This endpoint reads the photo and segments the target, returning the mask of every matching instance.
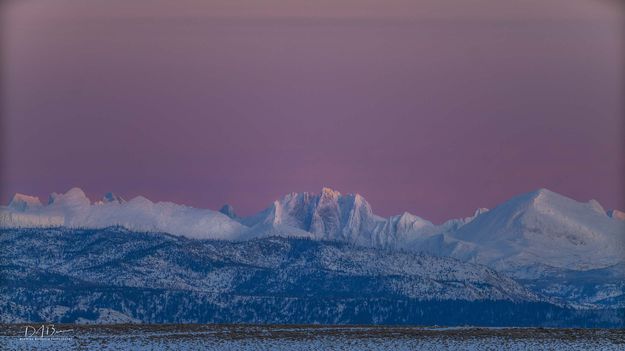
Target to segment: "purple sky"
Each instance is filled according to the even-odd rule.
[[[476,1],[258,1],[26,0],[2,3],[2,116],[1,201],[5,204],[14,191],[42,196],[80,185],[93,200],[110,190],[129,198],[141,194],[153,200],[166,200],[213,209],[228,201],[243,215],[258,211],[283,194],[293,191],[317,191],[327,185],[344,193],[359,192],[370,201],[376,213],[387,215],[408,211],[435,221],[471,214],[476,207],[491,207],[513,195],[544,187],[584,201],[595,197],[607,208],[625,208],[625,161],[623,9],[610,0],[531,0],[520,2]]]

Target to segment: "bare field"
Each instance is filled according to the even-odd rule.
[[[625,331],[621,329],[572,329],[538,328],[414,327],[275,325],[150,325],[130,324],[108,325],[45,325],[43,329],[38,325],[11,324],[2,326],[0,333],[0,349],[7,350],[199,350],[446,350],[527,350],[625,350]]]

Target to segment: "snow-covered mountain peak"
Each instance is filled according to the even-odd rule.
[[[428,225],[432,225],[432,223],[418,216],[412,214],[408,212],[404,212],[400,215],[391,217],[393,219],[395,219],[398,226],[405,226],[403,227],[414,226],[416,223],[418,227],[422,227]]]
[[[615,218],[625,218],[621,211],[612,211],[607,215],[597,201],[579,202],[565,196],[543,189],[517,196],[491,210],[477,209],[472,217],[454,219],[438,225],[407,212],[387,218],[375,215],[366,199],[357,193],[344,195],[330,188],[323,188],[320,193],[290,193],[272,203],[268,208],[250,217],[237,217],[232,206],[226,205],[219,212],[180,205],[168,202],[153,202],[140,195],[126,202],[114,194],[107,195],[102,203],[91,204],[82,189],[74,188],[63,194],[52,194],[50,204],[42,206],[38,199],[17,193],[10,205],[0,209],[0,227],[44,227],[59,226],[87,228],[101,228],[115,224],[132,230],[147,231],[158,231],[195,238],[204,238],[241,240],[269,235],[304,236],[320,239],[345,241],[355,244],[378,247],[412,249],[484,263],[497,267],[525,267],[537,264],[575,269],[602,268],[622,261],[622,253],[625,249],[625,222]]]
[[[398,217],[400,222],[414,221],[417,220],[418,216],[412,214],[406,211],[405,211],[400,215]]]
[[[603,212],[598,211],[599,203],[587,202],[580,202],[545,189],[519,195],[485,213],[481,214],[446,237],[448,254],[461,259],[472,260],[503,269],[533,266],[539,264],[554,267],[581,270],[606,267],[623,261],[622,253],[625,248],[622,233],[625,227],[612,220]]]
[[[219,212],[227,216],[232,219],[234,219],[238,218],[234,209],[234,207],[229,204],[225,204],[220,208]]]
[[[396,235],[404,235],[410,232],[414,232],[427,227],[431,227],[435,226],[430,222],[418,216],[412,214],[408,212],[404,212],[400,215],[389,217],[389,222],[391,226],[391,231]]]
[[[218,212],[205,209],[199,209],[167,202],[159,202],[155,203],[142,196],[138,196],[127,202],[115,201],[121,199],[114,195],[110,196],[111,201],[92,204],[81,189],[74,188],[63,194],[54,193],[50,195],[50,202],[47,206],[31,207],[26,208],[16,200],[14,207],[0,207],[0,227],[53,227],[86,228],[103,228],[111,226],[120,226],[130,230],[164,232],[169,234],[186,236],[192,238],[237,240],[241,239],[248,228]],[[26,209],[20,210],[15,208],[20,207]]]
[[[140,195],[133,198],[129,201],[128,200],[128,205],[135,206],[144,207],[153,205],[154,203],[146,197]]]
[[[359,194],[353,194],[343,195],[338,191],[325,187],[318,193],[291,193],[273,202],[271,206],[259,213],[249,217],[236,219],[241,223],[251,227],[253,231],[267,231],[268,226],[273,226],[272,232],[279,225],[279,233],[291,228],[299,236],[300,231],[309,232],[313,237],[331,240],[342,240],[369,245],[376,245],[373,241],[377,240],[372,233],[383,222],[387,220],[373,214],[371,207],[367,201]]]
[[[558,202],[565,201],[565,199],[571,200],[562,195],[545,188],[543,188],[524,194],[515,197],[521,200],[527,199],[529,206],[543,206]]]
[[[558,213],[564,216],[569,216],[581,212],[592,211],[601,216],[606,216],[605,209],[595,200],[591,200],[585,203],[577,201],[571,198],[543,188],[532,192],[519,195],[511,199],[498,207],[504,206],[508,208],[513,208],[518,211],[531,210],[532,213],[539,213],[555,217]]]
[[[121,204],[127,202],[122,197],[112,192],[107,192],[103,197],[101,201],[103,202],[101,203],[116,203]]]
[[[480,215],[489,211],[489,209],[487,208],[477,208],[474,213],[474,215],[470,218],[474,218]]]
[[[349,195],[353,198],[353,201],[354,207],[359,207],[366,208],[368,212],[372,212],[371,206],[370,205],[366,199],[362,196],[357,193],[353,195]]]
[[[341,196],[341,193],[332,189],[328,187],[323,187],[320,194],[322,198],[332,199],[336,199]]]
[[[31,196],[18,193],[16,193],[12,198],[8,205],[9,208],[19,211],[25,211],[29,209],[33,209],[38,208],[42,206],[42,204],[39,198],[35,196]]]
[[[48,204],[50,206],[60,206],[75,207],[90,206],[91,202],[82,189],[75,187],[62,194],[56,193],[50,194]]]
[[[540,188],[528,193],[535,197],[541,197],[557,196],[561,196],[561,195],[546,188]]]

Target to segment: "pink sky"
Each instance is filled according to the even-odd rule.
[[[108,190],[130,197],[141,194],[153,200],[168,200],[200,207],[217,208],[228,201],[242,214],[254,213],[289,191],[318,191],[326,185],[345,193],[358,192],[368,199],[377,213],[388,216],[405,210],[435,221],[469,215],[478,207],[491,207],[516,194],[544,187],[584,201],[595,198],[607,208],[625,208],[625,165],[623,9],[614,1],[491,1],[146,1],[25,0],[2,3],[2,144],[0,200],[5,204],[15,191],[42,196],[80,185],[94,200]]]

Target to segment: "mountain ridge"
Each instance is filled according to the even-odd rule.
[[[368,248],[343,242],[276,237],[239,241],[195,240],[163,234],[131,232],[121,226],[102,229],[11,229],[0,232],[0,240],[7,249],[0,253],[2,261],[16,263],[1,266],[5,282],[0,287],[0,302],[10,302],[0,314],[1,322],[27,322],[31,321],[74,322],[79,318],[105,323],[98,315],[103,311],[115,311],[114,315],[122,320],[152,322],[258,322],[355,323],[362,320],[371,323],[411,323],[431,319],[449,323],[464,323],[471,321],[488,324],[500,323],[521,306],[533,307],[546,316],[528,322],[538,324],[563,322],[548,316],[550,311],[568,312],[562,307],[532,292],[510,278],[484,266],[423,254]],[[471,311],[487,309],[492,317],[480,318],[481,314],[464,313],[460,316],[420,309],[441,309],[459,305]],[[409,314],[403,313],[405,309],[416,310]],[[367,311],[365,315],[359,315],[358,310]]]
[[[329,188],[323,188],[320,193],[289,193],[255,215],[244,217],[237,216],[232,206],[225,206],[219,211],[206,210],[165,202],[153,202],[141,195],[127,201],[112,193],[105,195],[102,201],[92,203],[81,189],[73,188],[62,194],[51,194],[47,205],[42,205],[38,198],[17,193],[7,207],[0,208],[0,227],[47,227],[102,228],[119,225],[131,230],[162,232],[197,239],[243,240],[278,235],[350,242],[361,246],[419,251],[483,264],[527,278],[521,272],[532,272],[535,277],[539,266],[583,270],[604,268],[622,262],[625,249],[625,221],[618,220],[619,212],[606,212],[597,201],[579,202],[546,189],[541,189],[516,196],[490,210],[477,208],[473,216],[454,219],[436,225],[420,217],[407,212],[386,218],[375,215],[370,204],[359,194],[344,194]]]
[[[47,228],[102,229],[118,225],[132,232],[159,232],[191,239],[223,240],[237,242],[273,237],[299,238],[348,243],[357,246],[396,251],[421,252],[440,257],[449,257],[464,262],[483,265],[515,279],[542,296],[569,303],[582,308],[625,307],[625,225],[625,221],[618,219],[618,212],[606,212],[597,201],[580,202],[546,189],[541,189],[516,196],[490,209],[477,209],[473,216],[448,220],[441,224],[435,224],[407,212],[386,218],[375,215],[370,204],[359,194],[344,195],[326,187],[319,193],[289,193],[253,216],[239,217],[231,206],[224,206],[221,211],[204,210],[166,202],[153,202],[141,196],[126,201],[114,194],[108,195],[101,201],[91,203],[82,190],[74,188],[63,194],[53,193],[45,206],[37,198],[19,194],[12,199],[9,206],[0,208],[0,228],[31,228],[43,232]],[[590,271],[604,278],[590,277]]]

